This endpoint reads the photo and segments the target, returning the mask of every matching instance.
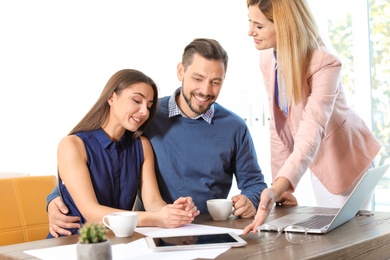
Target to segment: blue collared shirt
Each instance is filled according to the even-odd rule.
[[[274,90],[275,95],[275,99],[276,103],[281,111],[283,112],[285,116],[288,116],[288,107],[286,90],[286,86],[285,84],[283,75],[282,74],[280,78],[283,82],[279,82],[278,68],[277,57],[276,51],[274,51],[275,63],[276,61],[275,68],[275,92]]]
[[[176,101],[176,97],[179,95],[182,88],[181,87],[177,89],[176,90],[169,100],[169,117],[173,117],[179,115],[183,116],[184,117],[189,118],[182,112],[178,106]],[[203,114],[201,114],[193,118],[190,118],[195,120],[199,118],[203,118],[207,123],[211,124],[212,119],[214,115],[214,104]]]

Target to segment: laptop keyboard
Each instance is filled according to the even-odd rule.
[[[313,229],[317,229],[322,228],[327,225],[329,225],[334,218],[334,215],[315,215],[303,221],[295,223],[294,225],[301,226]]]

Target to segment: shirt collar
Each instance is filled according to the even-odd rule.
[[[183,113],[182,112],[178,106],[176,100],[176,96],[178,96],[179,95],[182,88],[180,86],[179,88],[175,90],[174,94],[170,97],[169,102],[168,108],[169,112],[169,117],[173,117],[179,115],[180,115],[186,118],[189,118],[188,116],[187,116]],[[195,120],[199,118],[201,118],[207,122],[207,123],[211,124],[212,119],[214,115],[214,104],[212,104],[212,106],[204,113],[193,118],[190,118]]]
[[[113,142],[104,131],[102,128],[100,128],[96,130],[92,132],[92,133],[101,145],[107,149],[111,147],[113,145],[118,148],[118,147],[125,148],[130,142],[131,144],[132,134],[131,132],[126,130],[124,134],[120,139],[118,142]]]

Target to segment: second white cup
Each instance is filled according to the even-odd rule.
[[[103,224],[107,227],[112,230],[116,237],[131,237],[137,225],[138,221],[138,216],[136,212],[114,212],[103,217],[102,220]],[[107,222],[108,219],[108,224]]]
[[[232,208],[233,204],[231,199],[210,199],[212,200],[207,200],[207,206],[209,213],[213,219],[214,220],[227,220],[229,216],[232,212]]]

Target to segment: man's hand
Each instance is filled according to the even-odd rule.
[[[234,209],[235,207],[234,214],[236,216],[238,216],[242,218],[249,218],[254,216],[256,212],[256,210],[253,204],[245,195],[241,194],[237,195],[232,197],[233,205]]]
[[[73,235],[70,231],[63,228],[78,228],[80,227],[79,223],[80,219],[79,217],[69,216],[65,216],[68,212],[68,208],[63,202],[61,197],[57,197],[49,202],[48,206],[49,228],[50,234],[54,237],[59,237],[59,234],[64,235]]]

